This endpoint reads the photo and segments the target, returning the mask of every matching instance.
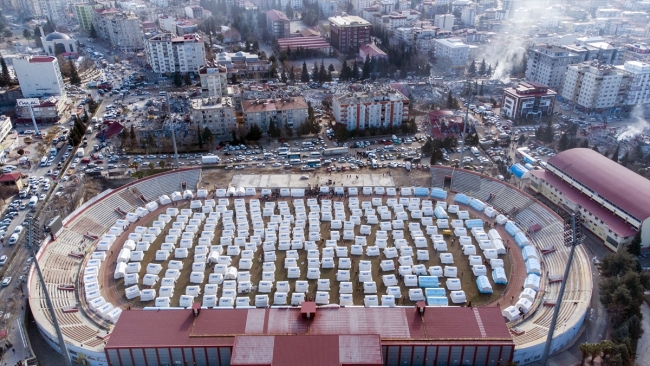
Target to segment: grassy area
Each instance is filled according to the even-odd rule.
[[[506,290],[506,285],[495,285],[489,273],[488,277],[494,290],[494,294],[480,294],[475,283],[476,278],[473,274],[467,258],[463,253],[459,244],[451,242],[451,238],[445,238],[448,244],[449,252],[453,254],[458,271],[467,299],[473,306],[477,306],[489,303],[497,299]],[[365,294],[357,289],[358,273],[359,260],[367,260],[372,262],[372,274],[377,286],[377,296],[387,293],[381,275],[397,274],[397,271],[383,272],[378,264],[386,258],[382,255],[375,257],[349,255],[353,259],[354,266],[351,272],[351,282],[356,286],[353,296],[355,305],[362,305]],[[189,282],[194,252],[194,248],[190,248],[188,257],[183,259],[184,267],[176,284],[174,295],[171,301],[171,306],[178,306],[179,297],[185,294],[185,287],[195,285]],[[162,279],[170,260],[175,260],[173,253],[168,260],[163,262],[154,261],[156,251],[160,249],[167,231],[172,226],[171,221],[162,233],[155,241],[145,255],[140,273],[140,284],[146,272],[146,264],[151,263],[160,263],[163,268],[159,275]],[[321,269],[321,279],[330,279],[330,303],[339,303],[339,283],[336,279],[337,268],[331,269]],[[294,289],[296,279],[287,279],[287,271],[284,267],[285,252],[278,249],[276,262],[275,281],[289,281],[290,288]],[[261,245],[256,252],[250,274],[252,284],[256,286],[262,276],[262,263],[258,260],[264,256]],[[441,265],[438,253],[433,248],[430,237],[427,237],[430,260],[426,261],[416,261],[415,264],[423,264],[427,267]],[[298,280],[306,280],[306,272],[307,252],[300,249],[298,262],[301,272],[301,276]],[[321,226],[321,234],[322,240],[318,243],[321,250],[325,245],[325,239],[329,239],[330,233],[330,223],[324,222]],[[408,288],[404,286],[403,281],[399,281],[404,300],[399,304],[408,305],[415,305],[412,301],[408,300]],[[215,231],[213,245],[217,245],[220,239],[223,227],[221,220]],[[309,291],[307,296],[315,296],[316,292],[317,280],[309,280]],[[373,225],[373,231],[367,237],[368,246],[374,244],[378,225]],[[130,301],[132,306],[138,307],[153,306],[153,301],[143,302],[138,300]],[[116,281],[118,294],[124,299],[125,287],[122,279]],[[405,225],[405,236],[410,246],[415,249],[413,241],[408,234],[408,222],[419,222],[419,220],[409,220]],[[201,290],[207,282],[209,274],[213,272],[213,265],[207,265],[205,273],[205,279],[201,286]],[[510,278],[511,264],[509,257],[504,256],[506,275]],[[253,305],[255,292],[248,294],[239,294],[239,296],[249,296]],[[340,240],[339,245],[351,246],[354,242]],[[233,258],[232,266],[238,268],[239,256]],[[152,216],[145,226],[150,226],[158,218]],[[393,239],[389,232],[388,247],[393,246]],[[345,208],[347,217],[351,214],[346,202]],[[441,287],[445,287],[445,278],[440,278]],[[360,226],[355,226],[355,234],[359,235]],[[220,299],[222,289],[220,285],[217,295]],[[233,209],[234,202],[231,198],[229,209]],[[289,199],[289,207],[293,210],[293,201]],[[158,291],[161,282],[152,287]],[[202,303],[202,295],[194,300]],[[269,296],[272,304],[274,290]],[[127,235],[117,241],[123,243]],[[264,223],[268,224],[269,218],[265,218]],[[198,235],[194,242],[195,247],[198,241]],[[186,205],[179,208],[189,208],[189,204]],[[141,289],[148,288],[141,285]],[[362,218],[363,225],[366,219]],[[456,215],[450,214],[454,219]],[[337,264],[339,259],[334,259]],[[203,230],[201,226],[199,233]]]

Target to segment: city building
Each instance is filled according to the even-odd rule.
[[[184,9],[186,18],[196,18],[201,19],[203,16],[203,10],[201,6],[195,5],[193,6],[186,6]]]
[[[176,22],[175,27],[175,32],[172,32],[178,35],[184,35],[193,34],[197,32],[198,30],[198,24],[194,23],[190,21],[182,20],[180,20]]]
[[[277,40],[278,43],[281,50],[286,50],[289,48],[294,51],[298,49],[309,50],[314,50],[320,52],[323,56],[328,57],[332,55],[334,51],[332,47],[325,38],[316,36],[310,36],[306,37],[298,37],[282,38]]]
[[[217,64],[209,60],[207,63],[199,68],[199,75],[201,86],[202,96],[207,97],[220,97],[228,95],[227,86],[228,82],[227,75],[227,70],[225,66]]]
[[[469,123],[465,127],[465,121],[464,114],[456,115],[452,110],[433,110],[428,113],[429,123],[431,130],[431,137],[436,138],[443,139],[449,136],[456,138],[461,137],[463,133],[472,134],[476,132],[475,127],[473,123]]]
[[[555,101],[557,93],[546,86],[535,82],[521,82],[515,87],[504,88],[501,106],[501,113],[511,119],[516,119],[533,117],[548,116],[552,115]]]
[[[303,302],[300,308],[232,309],[169,309],[162,311],[147,310],[123,311],[105,347],[108,364],[115,366],[134,365],[183,364],[219,366],[224,365],[242,366],[247,365],[269,366],[274,365],[423,365],[425,360],[432,365],[460,364],[461,359],[475,366],[504,365],[513,359],[515,346],[505,321],[498,307],[385,307],[367,308],[361,307],[319,308],[312,302]]]
[[[447,38],[443,39],[437,39],[434,41],[435,57],[443,63],[453,68],[463,68],[466,66],[469,55],[470,47],[460,39],[456,38]]]
[[[282,9],[284,9],[288,6],[286,5],[290,5],[292,9],[302,9],[303,7],[303,0],[280,0],[279,2]]]
[[[650,48],[647,44],[639,43],[635,43],[633,44],[624,44],[621,51],[622,55],[621,58],[623,62],[628,61],[639,61],[647,63],[650,63]]]
[[[452,14],[443,14],[441,15],[437,15],[434,20],[434,25],[442,30],[444,30],[451,31],[453,28],[455,20],[455,16]]]
[[[13,128],[12,122],[10,117],[4,115],[0,115],[0,142],[4,141],[4,140]]]
[[[579,110],[590,113],[612,108],[611,112],[624,104],[628,75],[613,66],[600,64],[596,61],[592,61],[568,66],[561,94],[565,100],[573,102]]]
[[[318,0],[318,2],[319,8],[322,13],[324,17],[328,17],[333,16],[336,12],[338,8],[338,1],[334,0]]]
[[[40,99],[40,104],[32,106],[32,112],[30,112],[29,107],[16,105],[15,111],[17,119],[17,122],[26,123],[24,122],[32,123],[32,113],[37,123],[54,123],[58,122],[67,106],[61,96],[52,96]]]
[[[253,53],[248,53],[241,51],[234,53],[229,53],[225,52],[219,53],[216,57],[216,63],[225,66],[227,70],[227,77],[230,78],[234,75],[239,78],[253,78],[268,77],[268,73],[270,70],[271,62],[267,60],[260,60],[258,55]]]
[[[87,33],[91,32],[93,21],[93,14],[95,9],[100,9],[104,7],[102,4],[97,4],[81,3],[72,5],[73,13],[81,29]]]
[[[371,23],[358,16],[337,16],[329,18],[330,26],[330,41],[333,47],[344,53],[357,53],[359,46],[370,43],[370,31]]]
[[[372,58],[381,59],[388,59],[388,55],[375,44],[371,43],[369,44],[361,45],[359,48],[359,58],[364,61],[368,56],[371,60]]]
[[[461,20],[462,24],[466,27],[473,27],[475,24],[475,19],[477,15],[476,7],[472,6],[464,6],[466,7],[462,7],[461,14]]]
[[[625,97],[623,104],[629,106],[650,103],[650,64],[637,61],[627,61],[622,65],[614,66],[619,70],[628,75],[628,82]]]
[[[169,33],[162,33],[145,40],[145,52],[147,60],[153,71],[160,74],[165,73],[181,72],[182,73],[199,71],[199,67],[205,64],[205,49],[203,39],[197,34],[190,34],[179,36]]]
[[[176,33],[176,25],[177,21],[176,17],[168,15],[160,15],[158,18],[159,25],[162,30],[168,32],[172,33]]]
[[[266,12],[267,22],[267,29],[271,36],[275,38],[283,38],[290,37],[290,21],[284,13],[277,10],[273,9]]]
[[[218,138],[227,137],[231,137],[231,131],[235,130],[237,126],[234,102],[231,97],[210,97],[206,98],[190,99],[190,120],[198,125],[202,131],[206,127]]]
[[[369,7],[373,4],[374,0],[352,0],[352,3],[353,7],[357,14],[360,14],[362,10]]]
[[[273,119],[277,128],[289,128],[294,130],[307,120],[308,114],[308,105],[303,96],[291,97],[275,99],[246,100],[242,101],[243,120],[248,130],[254,124],[260,127],[262,131],[267,132],[270,124],[271,119]]]
[[[14,70],[20,86],[24,98],[39,98],[53,96],[65,96],[66,92],[58,61],[56,57],[48,56],[26,56],[13,59]]]
[[[22,174],[18,171],[8,173],[0,174],[0,186],[1,188],[10,192],[17,193],[22,190],[23,186],[21,175]]]
[[[75,59],[77,54],[77,41],[66,34],[57,32],[53,32],[47,35],[48,36],[43,36],[43,32],[41,27],[40,31],[41,33],[41,41],[46,54],[50,56],[55,56],[61,54],[65,57],[70,56],[74,56]]]
[[[592,149],[582,148],[574,148],[562,152],[548,159],[546,170],[531,170],[531,189],[539,193],[564,210],[581,215],[586,228],[602,240],[607,248],[613,251],[618,251],[631,241],[640,229],[642,237],[642,247],[647,248],[650,244],[650,181]]]
[[[335,95],[332,102],[333,116],[338,124],[345,125],[348,130],[366,130],[372,128],[387,128],[399,126],[408,119],[409,103],[409,99],[400,92],[387,85],[382,87],[372,86],[365,86],[363,90],[357,91],[352,91],[339,95]]]
[[[566,49],[556,46],[540,44],[530,50],[527,63],[525,75],[527,81],[530,81],[545,85],[554,90],[560,90],[563,84],[564,78],[568,65],[577,63],[582,61],[581,56],[573,53]]]
[[[115,47],[125,52],[131,52],[144,49],[144,39],[140,19],[134,15],[129,13],[125,13],[117,9],[109,8],[107,9],[95,9],[93,16],[93,24],[97,32],[99,38],[107,40]]]

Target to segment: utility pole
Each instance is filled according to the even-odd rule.
[[[556,302],[543,353],[540,363],[542,365],[546,365],[552,344],[553,337],[559,313],[562,306],[562,302],[565,289],[566,282],[569,276],[570,271],[576,247],[582,242],[582,217],[573,213],[569,216],[565,217],[564,222],[564,229],[565,245],[571,245],[571,249],[565,269],[564,276],[562,280],[558,296]]]
[[[71,359],[64,340],[51,299],[44,280],[43,275],[34,250],[35,242],[34,244],[33,229],[39,230],[38,225],[37,224],[35,229],[33,223],[34,219],[31,215],[27,217],[28,223],[28,239],[27,246],[34,261],[33,261],[38,275],[41,286],[41,290],[44,294],[47,306],[56,332],[61,353],[67,366],[72,366]]]
[[[174,155],[176,163],[176,169],[180,168],[179,158],[175,136],[175,117],[171,115],[171,107],[169,99],[169,91],[166,91],[166,97],[169,119],[170,117],[171,133],[174,150]]]
[[[469,109],[469,104],[471,104],[473,93],[471,84],[468,78],[467,83],[469,87],[470,94],[468,98],[467,102],[465,106],[466,107],[466,111],[461,141],[461,149],[459,157],[459,168],[462,169],[463,167],[463,158],[466,136],[467,132],[467,128],[469,121],[468,117]]]

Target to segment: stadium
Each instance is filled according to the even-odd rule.
[[[320,364],[417,365],[503,365],[511,361],[526,364],[540,360],[555,306],[561,306],[551,352],[559,351],[575,338],[584,321],[593,289],[587,253],[578,247],[568,279],[563,277],[570,248],[564,245],[562,219],[534,198],[506,183],[464,170],[433,167],[431,187],[399,187],[379,174],[360,174],[361,178],[342,186],[328,186],[318,175],[307,180],[292,175],[234,176],[231,186],[208,191],[200,169],[183,169],[151,176],[97,195],[63,220],[63,228],[43,243],[37,255],[67,348],[73,361],[91,365],[261,365]],[[34,269],[28,276],[29,303],[40,332],[51,347],[59,350],[56,332]],[[567,282],[563,303],[556,303],[561,282]]]

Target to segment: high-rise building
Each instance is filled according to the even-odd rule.
[[[242,101],[243,121],[248,130],[254,124],[260,127],[264,131],[269,131],[270,122],[273,118],[276,128],[285,128],[296,129],[307,120],[308,112],[308,104],[303,97],[290,97],[282,99],[276,99],[246,100]]]
[[[330,26],[330,41],[333,47],[344,53],[356,53],[361,45],[370,43],[370,33],[371,23],[358,16],[337,16],[329,18]]]
[[[622,106],[625,101],[625,92],[629,75],[622,71],[610,65],[603,65],[593,61],[568,66],[561,94],[563,98],[576,104],[580,110],[581,109],[588,113],[597,110],[613,108]]]
[[[436,58],[440,60],[443,63],[454,68],[461,68],[466,66],[469,55],[469,46],[457,38],[447,38],[443,39],[435,39],[434,45]]]
[[[94,4],[83,3],[79,4],[74,4],[72,8],[74,15],[77,20],[79,24],[80,28],[89,33],[91,30],[93,22],[93,14],[95,9],[102,9],[104,6],[101,4]]]
[[[13,65],[24,98],[39,98],[53,96],[65,96],[66,92],[58,61],[56,57],[48,56],[27,56],[13,59]]]
[[[530,50],[528,58],[525,76],[527,80],[545,85],[554,90],[560,90],[563,84],[564,78],[568,65],[577,63],[582,61],[581,56],[573,53],[566,49],[560,47],[540,44]]]
[[[237,127],[234,101],[228,97],[210,97],[208,98],[199,98],[190,100],[190,120],[198,125],[202,131],[206,126],[216,137],[230,136],[231,132]]]
[[[99,38],[109,40],[112,46],[123,51],[131,51],[142,50],[144,46],[143,34],[140,19],[134,15],[129,13],[125,13],[119,10],[112,8],[106,9],[95,9],[93,16],[93,24],[97,32]]]
[[[454,25],[455,17],[453,14],[443,14],[441,15],[436,15],[434,21],[434,25],[442,30],[452,31]]]
[[[408,119],[408,114],[409,99],[400,92],[388,86],[379,88],[371,87],[361,91],[354,91],[335,96],[332,103],[333,114],[336,121],[339,124],[345,125],[348,130],[366,130],[372,128],[387,128],[399,126]]]
[[[284,13],[280,11],[272,9],[266,12],[267,22],[267,29],[271,36],[275,38],[284,38],[290,36],[290,21]]]
[[[185,72],[198,72],[200,66],[205,64],[205,50],[203,38],[196,34],[188,34],[181,36],[177,36],[171,33],[163,33],[153,36],[145,41],[145,51],[147,60],[153,71],[157,73]]]
[[[461,21],[463,25],[467,27],[471,27],[475,25],[475,19],[477,14],[476,9],[474,6],[466,6],[462,8],[461,15]]]
[[[219,97],[227,95],[227,70],[225,66],[214,63],[215,62],[208,61],[207,63],[199,68],[199,76],[201,85],[202,95],[205,97]]]
[[[502,102],[501,113],[512,119],[527,118],[531,116],[537,117],[544,116],[548,116],[552,115],[554,105],[557,93],[544,85],[533,82],[520,82],[517,86],[504,89]]]
[[[650,103],[650,64],[638,61],[627,61],[624,65],[614,66],[619,70],[628,75],[628,82],[624,100],[624,104],[629,106],[641,104],[646,104]]]

